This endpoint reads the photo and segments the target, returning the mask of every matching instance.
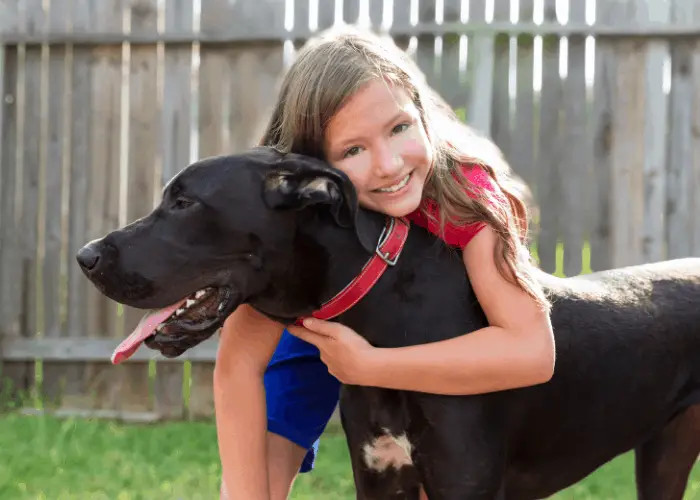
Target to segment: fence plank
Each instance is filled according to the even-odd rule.
[[[511,99],[509,91],[509,82],[511,70],[511,37],[507,34],[500,34],[494,37],[494,50],[493,89],[491,109],[491,135],[493,140],[503,153],[506,159],[510,164],[514,160],[512,150],[511,115]],[[494,0],[493,6],[494,10],[493,17],[494,22],[507,22],[510,18],[510,0]]]
[[[42,108],[41,90],[42,84],[42,50],[40,46],[26,47],[21,44],[18,48],[17,114],[14,126],[16,134],[15,156],[7,167],[14,170],[14,193],[9,197],[14,199],[14,242],[9,250],[14,257],[15,269],[11,274],[8,292],[16,296],[15,305],[19,314],[14,318],[16,323],[10,323],[10,334],[33,339],[37,334],[38,293],[37,288],[38,268],[37,235],[39,192],[39,178],[41,118]],[[19,4],[18,28],[21,33],[41,33],[45,31],[45,13],[41,5],[34,0],[25,0]],[[4,375],[14,382],[14,388],[26,397],[35,387],[34,362],[6,363],[3,367]]]
[[[297,34],[308,33],[311,28],[311,23],[310,0],[294,0],[294,9],[292,33]]]
[[[19,25],[19,4],[18,0],[0,0],[0,34],[18,33]]]
[[[21,158],[22,182],[19,188],[21,199],[21,215],[18,226],[22,229],[22,303],[23,314],[22,325],[22,336],[30,338],[36,337],[38,331],[37,319],[39,311],[38,304],[38,288],[39,266],[37,249],[40,194],[39,185],[44,105],[42,97],[42,80],[45,76],[43,69],[43,53],[44,47],[40,46],[25,47],[24,62],[24,90],[25,112],[23,121]],[[27,32],[45,32],[47,28],[47,16],[40,0],[25,0],[25,28]],[[25,368],[28,385],[32,387],[34,376],[34,363],[26,363]]]
[[[392,30],[399,30],[406,29],[411,27],[411,13],[409,8],[406,8],[408,2],[401,2],[393,1],[392,23],[391,26]],[[412,37],[406,36],[394,36],[394,41],[399,48],[407,50]],[[410,49],[408,52],[411,53]]]
[[[0,131],[0,279],[0,341],[4,343],[19,338],[21,307],[15,286],[19,283],[20,257],[19,236],[20,230],[16,221],[16,206],[15,199],[18,194],[16,187],[18,175],[17,151],[18,117],[22,112],[18,84],[20,69],[20,59],[17,47],[4,47],[3,54],[2,92]],[[20,395],[16,391],[26,391],[26,385],[24,364],[5,362],[0,366],[0,394],[12,399]],[[11,401],[0,401],[1,405]]]
[[[594,272],[612,268],[611,205],[610,200],[612,195],[611,186],[612,138],[612,111],[614,106],[615,68],[615,55],[613,45],[607,41],[598,39],[595,45],[593,89],[593,99],[589,129],[592,140],[593,162],[592,174],[594,180],[591,194],[588,226],[590,230],[591,267]],[[612,24],[615,19],[611,1],[598,0],[596,23]]]
[[[416,37],[416,45],[414,58],[418,67],[424,75],[428,84],[435,89],[439,89],[440,82],[439,77],[440,74],[438,69],[439,61],[435,51],[437,37],[430,34],[426,34]],[[418,4],[419,8],[418,17],[418,23],[434,23],[436,11],[436,0],[420,0]]]
[[[48,49],[47,101],[48,113],[46,118],[45,153],[42,162],[43,169],[42,176],[43,181],[41,190],[44,200],[41,217],[42,225],[39,232],[40,239],[39,248],[43,252],[41,273],[42,297],[42,314],[41,329],[45,337],[52,338],[60,337],[66,335],[64,278],[66,271],[62,258],[64,247],[63,229],[65,220],[68,215],[64,213],[63,206],[67,196],[64,179],[68,165],[67,159],[68,121],[70,110],[66,104],[68,93],[66,84],[67,78],[68,51],[65,46],[53,46]],[[42,397],[45,405],[60,405],[60,387],[66,373],[63,364],[42,361]],[[66,0],[53,0],[50,5],[49,16],[49,28],[59,30],[66,30],[70,29],[69,9]]]
[[[518,132],[512,135],[512,148],[510,162],[513,169],[529,186],[533,186],[535,181],[535,165],[534,161],[536,125],[534,119],[534,36],[527,34],[516,37],[516,93],[514,105],[513,130]],[[534,0],[519,0],[519,20],[532,21],[534,10]]]
[[[642,241],[644,212],[643,181],[644,150],[643,143],[645,130],[644,121],[645,117],[644,106],[639,104],[644,102],[646,77],[643,44],[628,40],[616,41],[614,47],[616,59],[615,72],[615,96],[612,126],[612,190],[614,195],[611,199],[612,254],[612,266],[636,264],[643,261]],[[622,16],[636,18],[637,14],[636,0],[626,0],[611,7],[615,21],[622,22]]]
[[[493,125],[492,114],[494,71],[495,58],[494,49],[495,40],[493,36],[487,35],[476,35],[469,38],[468,53],[468,72],[472,76],[473,82],[469,95],[467,114],[467,120],[470,125],[486,136],[492,136]],[[469,21],[482,22],[485,18],[485,2],[470,2],[469,7]]]
[[[192,93],[191,82],[191,69],[193,53],[192,46],[166,46],[164,52],[163,97],[162,124],[161,128],[162,142],[162,171],[160,185],[164,185],[180,170],[193,160],[190,148],[190,139],[192,127],[192,114],[190,110],[190,101]],[[182,363],[160,363],[156,365],[154,387],[156,411],[161,418],[178,419],[184,416],[185,409],[183,397],[183,387],[184,367]],[[194,5],[192,0],[180,0],[180,2],[165,4],[165,32],[190,32],[193,28]]]
[[[563,84],[563,142],[566,146],[562,149],[561,164],[556,167],[560,172],[562,194],[560,201],[558,232],[563,248],[563,275],[572,276],[581,273],[583,267],[582,256],[584,237],[588,235],[585,227],[587,202],[589,195],[589,170],[592,166],[591,150],[587,128],[587,96],[585,76],[586,54],[586,39],[582,36],[569,36],[568,41],[568,65],[566,78]],[[585,23],[585,2],[573,0],[569,2],[569,23]]]
[[[455,34],[436,37],[440,52],[436,67],[436,89],[445,101],[454,109],[464,114],[466,113],[466,105],[469,93],[469,86],[462,81],[463,73],[460,63],[461,49],[464,45],[460,41],[467,38]],[[438,11],[436,15],[441,22],[459,22],[461,15],[461,0],[444,0],[442,12]]]
[[[558,238],[559,207],[561,206],[561,183],[559,177],[561,170],[561,151],[564,146],[560,136],[561,130],[561,109],[563,105],[562,84],[559,71],[560,43],[559,37],[552,35],[542,37],[542,78],[539,105],[538,149],[537,158],[538,170],[535,190],[540,211],[540,217],[537,236],[537,252],[540,266],[544,271],[552,273],[556,271],[556,253]],[[554,21],[556,17],[556,0],[544,0],[544,20]]]
[[[663,216],[666,203],[667,136],[668,100],[663,87],[664,68],[669,56],[669,45],[667,41],[659,40],[648,40],[645,45],[645,117],[643,174],[644,178],[643,190],[644,196],[642,239],[642,262],[661,261],[665,254],[665,220]],[[647,21],[668,24],[670,20],[670,2],[655,1],[646,4],[646,13],[637,17],[637,21],[642,22]]]
[[[89,185],[93,165],[90,156],[92,83],[91,74],[91,49],[84,47],[69,48],[69,63],[70,79],[67,86],[69,92],[70,114],[69,148],[70,150],[68,187],[69,191],[69,217],[68,238],[66,255],[68,288],[67,321],[66,329],[73,335],[86,336],[88,332],[87,319],[85,307],[91,286],[75,262],[74,257],[79,248],[88,241],[88,219],[91,208],[88,203]],[[89,377],[84,364],[64,366],[64,378],[61,382],[61,406],[73,408],[91,408],[92,402],[87,386]],[[73,1],[72,16],[72,31],[79,32],[87,30],[95,20],[94,12],[89,8],[87,0]]]
[[[335,24],[335,1],[328,1],[316,0],[317,8],[318,12],[317,27],[318,30],[324,30],[329,28]],[[294,0],[297,1],[312,1],[310,0]]]
[[[668,257],[676,258],[699,254],[698,248],[694,251],[693,238],[698,222],[694,200],[700,184],[694,185],[694,171],[700,168],[700,157],[697,134],[698,113],[697,108],[700,99],[695,100],[693,96],[699,94],[700,81],[697,77],[700,67],[697,54],[700,42],[689,40],[675,43],[671,50],[672,62],[672,84],[670,92],[669,154],[667,173],[667,233]],[[680,25],[693,22],[697,15],[692,1],[674,0],[672,15],[673,22]]]
[[[359,20],[360,10],[360,0],[343,0],[342,4],[343,6],[343,22],[349,24],[357,24]]]
[[[233,2],[226,0],[207,0],[202,2],[200,28],[203,34],[214,34],[234,31],[241,36],[253,36],[257,34],[277,34],[286,32],[284,24],[285,0],[267,0],[263,2],[256,0],[240,0]]]
[[[385,21],[384,18],[384,0],[369,0],[369,25],[373,30],[377,30],[384,26]]]

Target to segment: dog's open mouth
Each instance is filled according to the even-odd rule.
[[[185,335],[189,332],[193,334],[210,328],[216,323],[221,321],[228,308],[228,304],[232,291],[226,287],[206,287],[169,306],[158,310],[152,310],[146,313],[133,331],[114,351],[112,355],[112,364],[118,364],[130,358],[144,342],[157,334]]]

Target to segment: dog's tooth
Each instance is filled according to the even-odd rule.
[[[224,302],[221,302],[218,307],[218,311],[220,314],[223,310],[225,305]]]
[[[179,308],[178,310],[177,308],[175,315],[176,313],[176,317],[177,316],[185,312],[185,309],[183,308]]]
[[[205,295],[206,293],[206,291],[204,290],[200,290],[195,294],[195,298],[198,299]]]
[[[187,299],[186,303],[186,307],[188,308],[192,306],[196,303],[196,301],[191,299]]]

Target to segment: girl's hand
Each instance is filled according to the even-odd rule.
[[[371,377],[372,366],[378,350],[353,330],[341,324],[313,318],[304,319],[304,327],[294,326],[289,326],[288,331],[301,339],[314,345],[319,349],[321,360],[327,365],[329,372],[344,384],[357,385],[367,385]]]

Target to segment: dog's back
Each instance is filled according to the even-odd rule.
[[[513,440],[511,450],[511,480],[522,485],[531,484],[533,494],[540,497],[583,478],[603,463],[635,447],[662,429],[670,419],[691,405],[700,401],[700,259],[681,259],[665,262],[634,266],[565,279],[542,278],[553,297],[552,321],[557,344],[557,362],[554,377],[549,383],[515,392],[515,410],[510,421]]]

